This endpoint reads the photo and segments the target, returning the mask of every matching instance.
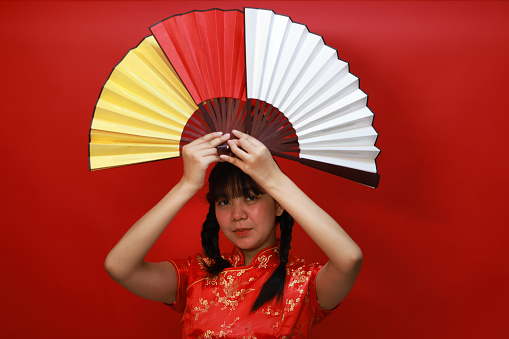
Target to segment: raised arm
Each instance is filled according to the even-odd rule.
[[[144,260],[145,256],[168,225],[180,210],[203,185],[207,169],[209,165],[220,160],[217,154],[216,147],[228,139],[229,135],[218,132],[209,134],[192,142],[184,147],[182,153],[184,165],[184,173],[180,181],[149,211],[132,226],[108,254],[105,261],[105,267],[109,275],[118,283],[135,294],[148,299],[169,303],[175,302],[177,287],[177,275],[172,265],[168,262],[151,263]]]
[[[253,178],[261,186],[287,211],[329,258],[329,262],[321,269],[317,277],[317,295],[321,307],[325,309],[331,309],[335,307],[347,296],[354,284],[362,265],[362,253],[359,247],[332,217],[331,217],[294,184],[278,167],[267,148],[259,140],[243,133],[234,130],[233,134],[239,139],[229,141],[232,151],[237,157],[220,156],[223,160],[231,162]]]

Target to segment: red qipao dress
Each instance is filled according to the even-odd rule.
[[[319,306],[316,294],[316,276],[322,265],[317,263],[309,264],[290,255],[287,267],[287,276],[283,300],[279,303],[274,300],[265,304],[255,312],[250,313],[251,308],[263,285],[279,264],[278,245],[260,251],[249,266],[243,266],[244,259],[241,251],[237,247],[228,255],[222,256],[230,262],[232,267],[226,269],[216,277],[209,277],[204,268],[203,260],[210,260],[199,255],[185,260],[170,260],[178,274],[178,283],[177,300],[171,307],[182,314],[182,338],[231,338],[254,339],[277,338],[306,338],[310,328],[330,313]]]

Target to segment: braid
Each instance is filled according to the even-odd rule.
[[[201,231],[202,245],[205,255],[215,261],[210,265],[204,262],[207,270],[211,275],[217,275],[226,268],[230,267],[230,263],[226,259],[222,258],[219,247],[219,230],[220,228],[215,215],[215,209],[214,204],[210,204],[209,211],[206,218]]]
[[[281,231],[280,248],[279,254],[280,258],[280,262],[285,264],[288,263],[289,252],[291,248],[292,232],[294,221],[292,217],[285,210],[282,215],[278,217]]]
[[[257,298],[253,304],[251,310],[253,312],[260,308],[265,303],[275,298],[279,302],[282,300],[284,292],[284,287],[286,279],[286,264],[288,263],[289,251],[291,247],[292,231],[294,220],[285,210],[282,215],[276,218],[280,225],[281,235],[279,253],[280,263],[276,269],[264,284]]]

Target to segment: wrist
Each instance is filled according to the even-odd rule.
[[[280,188],[286,184],[286,181],[290,180],[282,171],[278,169],[278,170],[264,180],[263,183],[262,187],[266,190],[267,193],[271,194],[271,195],[276,193]]]
[[[190,182],[182,178],[175,186],[176,189],[182,194],[188,195],[191,197],[195,195],[202,187],[204,185],[198,185],[195,183]]]

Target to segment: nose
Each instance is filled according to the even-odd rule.
[[[247,215],[244,204],[243,203],[239,201],[235,201],[232,206],[231,213],[231,220],[234,221],[238,221],[245,220],[247,219]]]

